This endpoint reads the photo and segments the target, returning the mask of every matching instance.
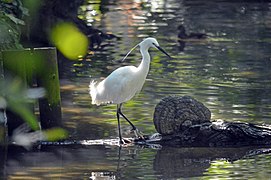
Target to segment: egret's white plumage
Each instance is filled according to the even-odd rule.
[[[147,50],[151,47],[155,46],[151,43],[155,43],[158,47],[159,46],[158,42],[153,38],[147,38],[139,44],[141,53],[143,55],[143,59],[138,67],[132,66],[127,66],[121,67],[112,72],[107,78],[102,81],[97,85],[97,83],[93,81],[90,85],[90,94],[92,98],[92,103],[97,105],[110,103],[119,104],[125,102],[129,100],[137,93],[141,90],[144,83],[149,70],[150,60],[150,56]]]
[[[119,122],[119,114],[123,116],[132,126],[134,131],[136,130],[135,126],[122,114],[121,109],[121,104],[131,99],[136,93],[140,92],[144,83],[149,70],[150,62],[150,56],[148,52],[149,48],[153,47],[158,49],[170,57],[164,50],[160,48],[158,43],[155,38],[148,38],[139,43],[140,51],[142,55],[142,61],[138,67],[132,66],[127,66],[121,67],[112,72],[109,76],[99,83],[92,81],[90,84],[90,95],[92,99],[92,103],[97,105],[111,103],[118,104],[117,115]],[[119,131],[120,134],[120,128]],[[120,137],[121,140],[121,134]]]
[[[92,104],[96,104],[97,105],[110,103],[119,104],[127,101],[131,99],[136,93],[140,91],[143,85],[147,75],[146,67],[144,68],[145,69],[132,66],[127,66],[119,68],[118,69],[114,71],[105,79],[97,85],[96,86],[97,83],[93,81],[90,85],[90,94],[92,98]],[[146,73],[141,73],[141,71],[146,71]]]

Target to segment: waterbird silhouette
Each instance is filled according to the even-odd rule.
[[[92,104],[100,105],[103,104],[111,104],[109,103],[117,104],[117,109],[116,113],[118,122],[119,139],[121,144],[125,143],[121,136],[120,121],[120,115],[131,125],[134,132],[137,138],[144,140],[144,136],[122,112],[122,104],[127,101],[133,98],[135,94],[140,92],[145,81],[147,75],[149,71],[150,62],[151,60],[150,55],[148,51],[151,47],[158,49],[170,58],[171,58],[159,45],[156,39],[150,37],[145,39],[140,43],[135,46],[125,57],[126,58],[130,52],[138,46],[140,47],[140,51],[142,56],[142,61],[138,67],[132,66],[127,66],[121,67],[112,72],[109,76],[99,83],[92,81],[89,86],[90,88],[90,95],[92,99]]]
[[[201,33],[195,33],[193,32],[189,34],[187,34],[185,27],[183,25],[179,25],[178,28],[178,35],[179,49],[180,51],[184,51],[185,45],[186,45],[186,41],[197,41],[202,39],[206,39],[208,37],[207,34]]]
[[[189,34],[186,33],[186,30],[184,26],[183,25],[179,25],[178,28],[179,32],[178,33],[178,38],[181,39],[203,39],[207,38],[207,34],[201,33],[195,33],[193,32]]]

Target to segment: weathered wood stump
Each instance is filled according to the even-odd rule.
[[[154,124],[157,131],[161,135],[160,139],[155,142],[162,145],[185,146],[216,147],[242,146],[265,145],[271,145],[271,125],[255,125],[250,123],[219,121],[211,121],[211,111],[201,103],[188,96],[180,97],[169,96],[162,99],[156,106],[154,114]]]

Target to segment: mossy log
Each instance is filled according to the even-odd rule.
[[[169,96],[162,99],[155,108],[154,117],[154,124],[157,131],[160,135],[154,142],[163,145],[183,146],[212,147],[233,147],[263,145],[271,145],[271,125],[257,125],[249,123],[240,122],[218,121],[211,121],[211,111],[201,103],[189,96],[179,97]]]

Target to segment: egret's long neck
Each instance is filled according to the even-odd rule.
[[[138,65],[138,70],[143,72],[143,75],[144,73],[147,77],[148,70],[149,72],[150,60],[150,56],[148,50],[149,48],[140,47],[140,51],[142,56],[142,60],[139,66]]]

